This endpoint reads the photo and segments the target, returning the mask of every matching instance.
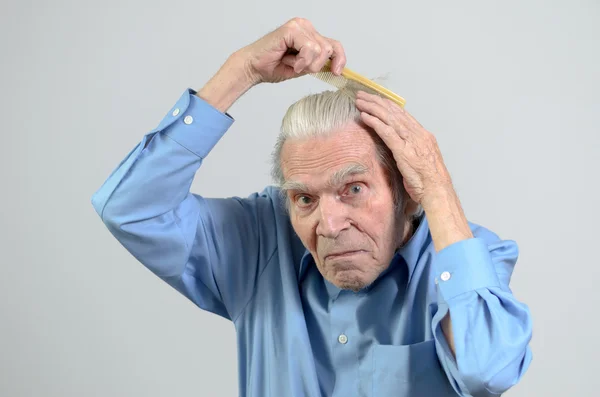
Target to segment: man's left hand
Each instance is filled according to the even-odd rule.
[[[427,194],[433,194],[442,189],[452,189],[451,177],[445,165],[438,145],[434,135],[425,129],[416,119],[400,106],[390,100],[361,91],[356,96],[356,105],[365,124],[374,129],[391,151],[404,180],[404,185],[412,200],[420,204]]]
[[[365,124],[373,128],[392,152],[404,180],[404,185],[412,200],[422,205],[429,220],[429,227],[437,253],[451,244],[474,237],[453,187],[449,173],[444,163],[435,137],[400,106],[389,100],[363,92],[358,92],[356,101],[356,105]],[[441,326],[451,351],[455,354],[454,338],[450,313],[442,319]]]

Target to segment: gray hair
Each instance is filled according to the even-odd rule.
[[[271,175],[275,183],[280,187],[286,183],[281,166],[281,154],[284,143],[289,139],[303,139],[317,137],[325,137],[352,121],[361,122],[360,112],[355,105],[355,96],[357,91],[361,90],[373,93],[367,87],[361,86],[348,86],[336,91],[327,91],[306,96],[290,106],[283,118],[280,133],[277,139],[272,155],[272,162]],[[406,195],[402,177],[390,150],[376,133],[369,128],[371,135],[375,142],[378,159],[385,172],[392,194],[397,216],[402,214],[406,204],[404,199]],[[283,198],[287,209],[289,204],[287,195],[282,191]],[[419,206],[414,216],[421,216],[423,209]]]

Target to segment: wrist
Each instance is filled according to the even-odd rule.
[[[440,185],[428,189],[421,202],[423,209],[428,220],[432,237],[437,252],[456,242],[473,237],[473,236],[459,199],[454,189],[451,185]]]
[[[217,72],[196,95],[210,104],[222,112],[226,112],[241,96],[259,82],[252,76],[247,66],[247,62],[242,52],[236,52],[230,56]]]
[[[423,190],[423,195],[420,203],[424,210],[428,209],[431,211],[440,206],[444,203],[449,203],[454,202],[458,200],[456,193],[452,184],[450,183],[438,183],[425,187]]]

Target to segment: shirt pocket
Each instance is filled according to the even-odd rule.
[[[373,396],[437,396],[457,396],[450,384],[438,361],[434,339],[410,345],[375,345],[373,353]]]

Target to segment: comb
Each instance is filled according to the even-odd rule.
[[[359,85],[358,89],[369,91],[364,89],[365,87],[374,93],[391,100],[403,108],[407,100],[388,89],[361,75],[347,68],[342,69],[341,75],[336,75],[331,72],[331,62],[329,59],[321,70],[315,73],[310,73],[310,75],[347,93],[348,93],[347,89],[353,86]]]

